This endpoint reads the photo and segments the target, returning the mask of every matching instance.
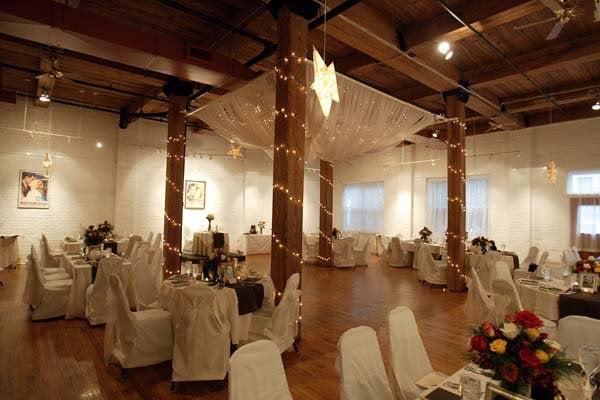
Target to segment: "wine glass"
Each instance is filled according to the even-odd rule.
[[[586,381],[584,387],[584,392],[586,400],[591,400],[596,389],[596,385],[592,382],[592,378],[600,369],[600,347],[592,345],[581,345],[578,354],[580,364],[586,375]]]

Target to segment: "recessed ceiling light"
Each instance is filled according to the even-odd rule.
[[[444,58],[446,59],[444,60],[449,60],[451,59],[453,55],[453,51],[451,50],[447,52]]]
[[[442,54],[447,54],[450,49],[450,45],[447,41],[443,41],[438,44],[438,51]]]
[[[30,152],[26,152],[26,155],[29,156],[32,154]]]
[[[103,147],[103,143],[101,142],[96,142],[96,146],[97,148],[101,148]]]
[[[592,110],[597,111],[599,111],[600,109],[600,100],[598,101],[594,104],[592,106]]]

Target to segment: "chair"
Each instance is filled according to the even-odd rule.
[[[63,252],[51,252],[48,241],[46,235],[42,232],[42,237],[40,245],[41,249],[41,254],[42,268],[60,268],[60,262],[59,257]]]
[[[273,342],[266,340],[262,340],[242,346],[232,355],[229,361],[229,400],[292,400],[280,354],[277,347]]]
[[[271,309],[267,307],[265,310],[260,310],[252,315],[249,333],[249,341],[255,341],[263,339],[268,339],[274,342],[282,353],[294,345],[295,348],[295,340],[298,329],[299,307],[299,300],[300,292],[298,288],[300,281],[300,275],[296,273],[288,278],[282,297],[278,305]]]
[[[136,261],[132,265],[132,277],[131,282],[135,295],[136,302],[135,306],[138,310],[141,304],[142,307],[147,307],[158,300],[159,288],[156,284],[155,274],[153,274],[148,261],[147,248],[144,244],[138,251],[138,255]]]
[[[108,311],[104,343],[104,357],[106,365],[113,361],[118,362],[123,369],[133,368],[157,364],[171,359],[173,354],[173,340],[171,315],[168,311],[157,309],[135,312],[131,312],[125,292],[118,275],[112,273],[109,277],[109,288]]]
[[[412,268],[415,270],[419,270],[419,254],[422,242],[422,240],[420,239],[414,239],[414,250]]]
[[[238,328],[232,324],[237,323],[237,297],[232,289],[215,290],[207,286],[201,285],[192,285],[178,290],[172,313],[174,332],[174,341],[172,371],[172,382],[223,380],[227,374],[231,343],[238,344],[238,338],[233,336]]]
[[[135,244],[141,242],[142,240],[141,236],[137,235],[134,235],[130,236],[127,248],[123,257],[129,259],[130,256],[135,246]]]
[[[475,269],[472,269],[468,287],[469,287],[465,309],[468,322],[475,326],[486,320],[496,323],[502,320],[496,313],[497,306],[496,308],[495,300],[500,300],[500,298],[493,299],[492,294],[487,292],[483,287],[477,272]],[[510,299],[502,299],[502,306],[509,303]]]
[[[106,323],[107,304],[107,300],[109,289],[109,276],[115,274],[119,277],[121,284],[126,288],[130,281],[130,269],[123,266],[123,261],[120,257],[112,256],[114,257],[102,258],[99,262],[95,282],[86,289],[86,299],[85,314],[91,326]]]
[[[565,354],[570,360],[578,360],[578,353],[580,345],[591,345],[600,346],[600,320],[583,316],[572,315],[559,319],[557,339],[561,345]]]
[[[34,275],[30,278],[32,281],[32,286],[29,291],[28,298],[33,311],[31,316],[32,320],[41,320],[63,316],[65,315],[72,283],[72,279],[45,281],[39,265],[39,261],[35,249],[32,245],[30,255],[33,269],[28,272]]]
[[[161,250],[162,238],[162,234],[158,233],[153,244],[149,251],[148,255],[149,257],[148,261],[151,265],[156,254],[158,254]]]
[[[60,266],[60,260],[55,256],[51,256],[49,252],[47,252],[47,241],[41,240],[40,243],[40,248],[41,260],[39,260],[39,271],[41,275],[43,281],[62,280],[71,279],[70,275],[64,268]],[[46,267],[46,265],[57,265],[59,266]]]
[[[490,279],[492,282],[497,279],[503,280],[509,283],[514,286],[514,282],[511,273],[510,268],[506,262],[502,261],[496,261],[492,270]]]
[[[318,252],[319,240],[316,240],[316,245],[313,241],[312,245],[309,241],[306,234],[303,234],[302,251],[302,261],[309,263],[317,263],[318,259]]]
[[[153,236],[153,232],[151,231],[150,231],[146,240],[147,243],[150,244],[152,243]]]
[[[431,284],[432,285],[447,285],[447,276],[448,272],[447,265],[442,262],[435,261],[428,246],[421,246],[419,254],[420,259],[419,264],[420,272],[422,271],[423,281]]]
[[[366,259],[368,244],[369,246],[369,236],[361,234],[359,234],[358,239],[356,243],[353,248],[354,262],[355,266],[368,266]]]
[[[342,334],[338,342],[338,356],[336,360],[336,368],[340,376],[340,400],[392,400],[393,396],[386,373],[375,331],[371,327],[361,326],[347,330]]]
[[[402,244],[399,238],[393,237],[390,242],[389,245],[384,254],[384,260],[392,267],[410,267],[412,263],[411,257],[409,252],[402,249]]]
[[[525,258],[520,264],[520,268],[523,269],[527,270],[530,264],[534,263],[535,265],[537,258],[537,257],[539,250],[537,247],[533,246],[529,249],[528,255]]]
[[[346,238],[337,240],[334,240],[332,244],[333,260],[333,266],[343,268],[350,267],[354,267],[355,265],[353,249],[354,240],[351,236]]]
[[[538,271],[541,271],[541,268],[546,264],[549,254],[547,251],[543,251],[541,255],[538,264]]]
[[[183,252],[186,253],[193,253],[193,245],[194,243],[193,238],[193,234],[191,230],[187,225],[183,229],[183,237],[182,241],[183,245]]]
[[[396,386],[401,399],[412,400],[419,397],[423,389],[428,387],[419,388],[419,381],[424,382],[431,386],[438,386],[447,376],[433,370],[420,336],[413,312],[407,307],[399,306],[389,312],[388,321],[389,337],[393,372]]]

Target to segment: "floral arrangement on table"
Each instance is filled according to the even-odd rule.
[[[93,225],[89,225],[84,234],[84,245],[88,247],[100,245],[104,239],[98,228]]]
[[[587,260],[580,260],[574,265],[572,269],[574,273],[600,273],[600,263],[593,256],[589,256]]]
[[[420,238],[422,242],[429,243],[430,241],[430,236],[431,236],[433,232],[427,227],[423,227],[419,232]]]
[[[473,248],[478,248],[480,249],[482,254],[484,254],[488,251],[491,241],[486,238],[483,236],[478,236],[471,240],[471,244]]]
[[[259,221],[258,224],[257,224],[260,231],[260,234],[262,234],[264,229],[265,229],[266,225],[266,221]]]
[[[502,386],[516,393],[528,395],[534,399],[552,399],[561,392],[556,385],[557,379],[575,372],[570,363],[566,360],[558,342],[548,339],[548,335],[540,330],[544,322],[535,314],[528,310],[524,310],[507,316],[500,328],[486,320],[474,330],[474,334],[469,341],[470,347],[467,354],[468,359],[483,369],[492,370],[494,374],[493,378],[501,381]]]
[[[98,230],[103,239],[108,239],[112,238],[114,228],[112,224],[105,220],[104,222],[98,225]]]
[[[211,229],[211,226],[212,222],[215,218],[215,216],[211,213],[207,215],[206,218],[208,222],[208,230],[210,233]]]

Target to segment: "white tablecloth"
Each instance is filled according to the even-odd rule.
[[[12,267],[14,268],[19,262],[18,239],[19,235],[13,234],[6,234],[4,235],[0,235],[0,269]]]
[[[84,241],[80,240],[74,242],[62,240],[60,243],[60,248],[64,251],[62,252],[71,253],[77,253],[81,252],[83,246],[83,242]]]
[[[92,282],[92,270],[91,265],[83,261],[81,256],[69,256],[64,253],[61,257],[61,267],[65,269],[71,276],[73,281],[70,292],[65,315],[66,320],[79,317],[85,318],[85,309],[86,291]]]
[[[193,253],[198,255],[209,256],[214,252],[213,241],[213,232],[197,232],[193,234]],[[229,233],[223,233],[225,245],[224,249],[225,253],[229,252]]]
[[[257,254],[271,254],[271,246],[272,236],[264,234],[244,234],[241,238],[241,250],[244,254],[248,255]]]
[[[530,310],[543,317],[549,320],[555,321],[559,321],[559,296],[560,292],[554,292],[546,290],[535,285],[529,285],[517,280],[516,282],[516,286],[522,304],[524,308]],[[540,283],[563,291],[567,289],[568,286],[561,280],[554,279],[548,283],[540,282]]]

